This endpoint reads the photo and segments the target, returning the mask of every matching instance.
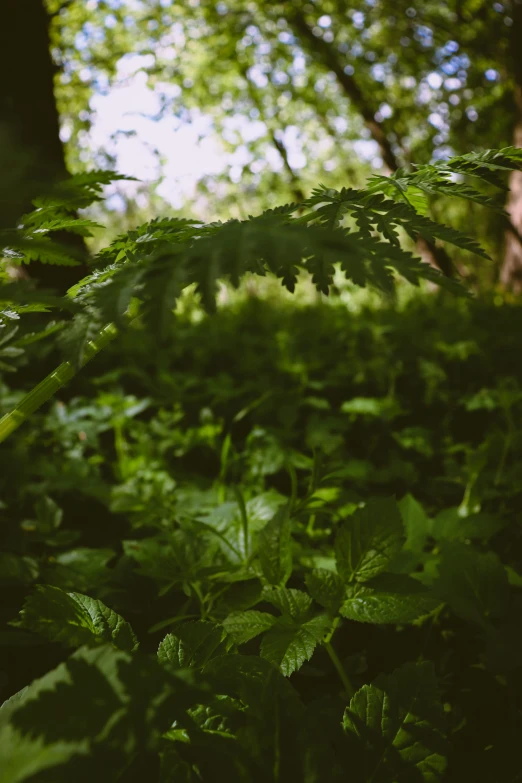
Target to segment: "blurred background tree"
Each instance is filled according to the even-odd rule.
[[[522,145],[522,7],[521,1],[451,0],[447,3],[401,0],[362,0],[357,4],[336,0],[312,0],[288,3],[251,0],[187,0],[4,0],[1,93],[3,126],[9,105],[11,136],[18,122],[25,130],[14,134],[28,155],[32,149],[34,178],[53,177],[63,169],[62,138],[68,169],[75,172],[91,166],[116,166],[131,175],[139,157],[149,165],[142,188],[122,190],[112,199],[114,231],[127,221],[166,213],[191,214],[206,219],[240,217],[287,200],[299,201],[319,182],[332,187],[361,185],[367,175],[483,148]],[[509,217],[486,213],[475,203],[442,205],[434,198],[430,209],[440,219],[477,234],[494,260],[490,265],[452,249],[451,262],[439,247],[418,247],[428,261],[449,272],[453,264],[473,284],[488,288],[499,283],[513,291],[522,288],[522,174],[513,175],[507,205]],[[176,164],[194,168],[195,187],[187,192],[175,182]],[[190,160],[179,140],[188,126],[199,141]],[[118,99],[135,118],[108,119]],[[215,165],[203,168],[203,148],[213,143]],[[53,72],[56,104],[52,102],[50,82]],[[32,100],[15,101],[22,92]],[[35,42],[27,46],[29,31]]]
[[[54,78],[58,68],[51,57],[49,31],[52,19],[41,0],[4,0],[0,13],[0,169],[2,175],[0,190],[0,228],[13,228],[24,212],[32,210],[32,199],[43,194],[54,183],[66,178],[67,174],[63,147],[60,137],[60,120],[54,93]],[[81,236],[71,233],[60,236],[79,259],[78,266],[62,266],[44,265],[37,262],[31,265],[31,275],[39,280],[42,285],[64,291],[87,272],[87,266],[80,261],[86,254],[86,247]]]

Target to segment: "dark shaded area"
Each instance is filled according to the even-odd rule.
[[[32,199],[45,193],[54,183],[67,178],[63,147],[59,135],[59,120],[53,88],[56,68],[51,58],[48,29],[49,21],[43,0],[4,0],[0,13],[0,168],[2,172],[0,187],[0,228],[14,228],[22,214],[32,209]],[[63,292],[88,272],[86,264],[74,267],[46,265],[35,262],[27,269],[41,286]],[[62,233],[55,237],[86,257],[85,244],[80,236]]]

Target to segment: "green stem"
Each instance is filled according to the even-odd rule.
[[[61,388],[75,376],[77,370],[71,362],[63,362],[20,401],[13,410],[0,419],[0,444],[13,432],[33,413],[47,401]],[[108,323],[100,332],[96,339],[87,342],[80,366],[84,366],[110,342],[119,333],[113,323]]]
[[[193,592],[196,596],[199,602],[200,608],[200,614],[201,620],[205,621],[207,618],[207,611],[205,605],[205,600],[198,583],[196,582],[190,582],[189,585]]]
[[[224,439],[221,450],[220,459],[220,472],[218,480],[218,498],[220,503],[224,503],[226,496],[226,490],[225,481],[228,465],[228,458],[231,446],[231,436],[229,432]]]
[[[468,509],[470,504],[472,492],[476,482],[479,476],[479,472],[475,472],[471,474],[471,475],[466,485],[464,495],[459,508]]]
[[[496,486],[499,484],[504,470],[506,461],[511,447],[515,430],[514,425],[510,410],[511,409],[507,408],[504,410],[507,422],[507,432],[505,437],[500,461],[496,473],[494,482]]]
[[[324,645],[331,660],[340,678],[347,696],[351,699],[355,692],[351,682],[340,660],[331,643],[327,641]]]
[[[497,469],[494,481],[495,487],[500,483],[512,442],[511,433],[509,433],[504,439],[503,447],[500,460]]]
[[[243,495],[237,486],[233,486],[233,490],[239,507],[244,539],[244,547],[245,555],[244,560],[247,561],[249,554],[249,532],[248,517],[245,503]]]
[[[297,478],[296,470],[292,464],[288,462],[287,469],[289,473],[291,482],[291,494],[289,514],[292,515],[294,509],[296,504],[298,491]]]

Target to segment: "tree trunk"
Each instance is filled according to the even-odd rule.
[[[504,258],[500,274],[501,284],[517,293],[522,292],[522,171],[512,172],[509,181],[510,190],[506,207],[510,217],[511,226],[506,230]],[[511,49],[513,69],[515,84],[515,96],[516,116],[513,134],[513,146],[522,148],[522,3],[514,0],[512,11],[513,24],[511,30]]]
[[[0,189],[0,228],[13,228],[22,214],[32,209],[32,199],[46,191],[53,183],[68,176],[62,144],[59,135],[59,118],[54,93],[54,77],[56,69],[50,54],[49,25],[50,20],[42,0],[2,0],[0,11],[0,170],[3,174]],[[87,265],[68,267],[32,263],[27,269],[30,276],[38,280],[40,284],[63,292],[87,273]],[[82,237],[72,234],[59,238],[86,257],[86,248]]]

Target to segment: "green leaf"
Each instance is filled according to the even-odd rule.
[[[430,531],[430,526],[429,519],[421,505],[411,494],[407,494],[398,504],[399,509],[403,521],[406,534],[406,539],[404,548],[416,554],[421,554],[423,550],[428,535]]]
[[[445,723],[433,667],[430,662],[408,663],[388,676],[380,675],[372,685],[365,685],[352,698],[344,716],[343,724],[345,731],[358,740],[354,757],[354,766],[358,765],[360,783],[407,783],[418,780],[427,783],[439,783],[446,767]]]
[[[60,333],[58,341],[63,351],[65,360],[71,362],[75,368],[80,367],[85,356],[88,345],[91,341],[96,341],[104,324],[95,312],[91,311],[87,311],[76,316],[69,327]]]
[[[245,706],[239,738],[253,764],[253,770],[240,779],[246,783],[252,780],[267,781],[301,781],[307,779],[303,768],[306,764],[306,726],[303,706],[295,690],[290,683],[272,663],[257,656],[234,655],[214,659],[204,669],[205,677],[209,677],[214,691],[225,694],[241,701]],[[208,780],[214,779],[209,775]]]
[[[67,646],[93,645],[110,643],[123,650],[135,650],[138,646],[137,640],[130,626],[123,618],[100,601],[78,593],[67,593],[57,587],[49,585],[37,585],[34,592],[27,598],[20,613],[20,620],[12,624],[40,634],[50,641],[59,642]]]
[[[484,512],[463,516],[457,507],[442,510],[432,521],[430,535],[438,541],[464,541],[472,539],[487,541],[505,526],[505,522],[500,518],[491,514]]]
[[[218,695],[212,699],[211,704],[200,705],[190,709],[190,716],[203,731],[211,731],[231,734],[228,718],[237,718],[241,711],[242,707],[241,702],[228,696]]]
[[[34,777],[57,783],[96,780],[108,783],[127,773],[133,758],[144,750],[156,751],[160,737],[191,703],[204,700],[202,694],[182,681],[169,676],[155,660],[135,653],[131,655],[106,645],[95,649],[81,648],[67,660],[14,696],[0,708],[0,783],[21,783]]]
[[[344,583],[336,573],[322,568],[317,568],[307,573],[306,578],[306,584],[310,594],[314,600],[327,609],[332,615],[336,615],[343,601],[344,591]]]
[[[426,555],[424,550],[430,531],[431,522],[421,505],[409,493],[398,503],[406,534],[406,540],[402,549],[395,557],[389,565],[389,571],[401,573],[411,573],[418,564],[424,562]]]
[[[331,626],[331,620],[325,615],[320,615],[302,624],[291,620],[283,618],[279,619],[272,628],[263,638],[260,650],[261,656],[279,667],[283,675],[289,676],[300,668],[305,661],[310,660],[317,645],[323,638]]]
[[[101,228],[101,225],[88,219],[72,218],[69,217],[65,218],[58,218],[38,223],[38,227],[33,229],[34,234],[46,234],[53,231],[68,231],[86,237],[92,237],[91,228]],[[40,213],[36,212],[31,214],[36,216]],[[34,223],[35,221],[30,221]]]
[[[16,584],[29,585],[37,579],[39,574],[39,568],[37,560],[33,558],[25,556],[21,556],[5,552],[0,554],[0,584]]]
[[[335,540],[335,554],[339,576],[346,582],[355,581],[364,582],[385,571],[390,561],[401,550],[404,532],[401,516],[394,500],[382,499],[371,501],[362,508],[358,509],[342,523]]]
[[[292,588],[274,588],[266,587],[263,591],[262,598],[276,607],[285,615],[299,621],[305,618],[309,612],[312,604],[312,599],[305,592]]]
[[[39,532],[50,533],[60,527],[63,515],[63,512],[52,498],[45,496],[37,501],[34,508],[39,524]]]
[[[258,545],[259,557],[262,573],[268,583],[272,585],[284,585],[292,573],[291,524],[288,507],[284,506],[276,512],[273,518],[258,534]]]
[[[262,589],[259,579],[243,579],[232,584],[224,593],[219,605],[220,612],[227,615],[234,613],[240,613],[258,604],[261,599]]]
[[[456,614],[463,619],[480,626],[487,631],[491,631],[491,621],[502,617],[508,609],[509,595],[509,585],[506,571],[494,552],[480,553],[471,547],[463,544],[454,543],[443,547],[441,554],[438,579],[435,585],[437,592]]]
[[[361,397],[355,397],[348,401],[344,402],[341,406],[341,412],[363,416],[369,416],[377,418],[386,417],[392,417],[399,413],[399,409],[395,400],[385,397],[381,398]]]
[[[215,542],[210,542],[206,536],[196,536],[183,530],[176,530],[171,534],[137,540],[128,540],[123,542],[124,553],[135,560],[139,565],[139,573],[152,579],[160,585],[180,583],[197,579],[201,569],[211,564],[215,546]]]
[[[243,644],[272,627],[276,621],[275,617],[268,613],[252,610],[243,612],[231,613],[223,622],[223,626],[228,634],[236,644]]]
[[[48,564],[43,573],[41,580],[65,590],[72,590],[83,592],[98,587],[106,581],[112,572],[107,567],[107,563],[115,556],[115,552],[109,549],[81,547],[63,552],[56,555],[52,563]]]
[[[522,576],[510,566],[505,566],[505,568],[508,579],[509,584],[514,587],[522,587]]]
[[[203,666],[212,658],[227,652],[228,647],[225,633],[222,628],[214,623],[198,621],[182,624],[176,628],[176,634],[168,634],[159,645],[158,654],[158,659],[163,665],[167,665],[175,669],[186,668],[199,668]]]
[[[363,622],[375,623],[406,624],[411,623],[434,610],[440,603],[440,599],[434,596],[420,583],[414,578],[401,574],[390,574],[384,573],[363,584],[349,585],[346,589],[346,599],[340,609],[340,614],[348,619]]]

